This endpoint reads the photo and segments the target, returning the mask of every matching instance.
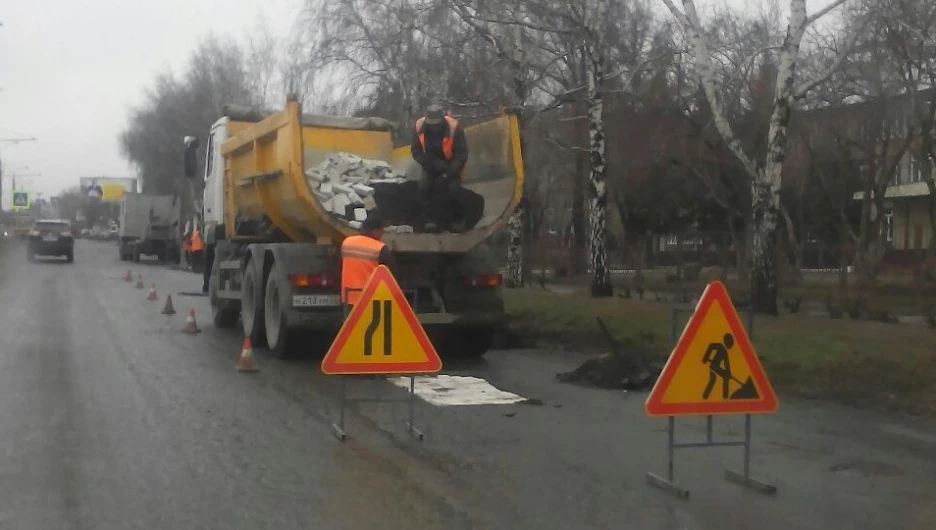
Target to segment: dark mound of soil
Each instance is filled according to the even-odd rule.
[[[596,358],[587,360],[574,370],[569,372],[558,373],[557,378],[560,382],[571,383],[607,389],[643,390],[653,386],[662,369],[662,364],[649,361],[654,353],[645,349],[631,347],[626,352],[616,353],[608,353]]]

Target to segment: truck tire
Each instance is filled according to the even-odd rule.
[[[217,293],[220,282],[219,267],[217,261],[212,270],[212,274],[209,280],[209,298],[211,306],[213,324],[217,327],[227,329],[235,328],[239,317],[239,309],[233,301],[228,299],[217,299]]]
[[[133,261],[137,263],[139,263],[141,259],[141,251],[140,246],[135,244],[132,248],[132,253]]]
[[[259,273],[252,262],[248,262],[244,275],[244,281],[241,294],[241,317],[244,335],[250,339],[253,346],[261,347],[265,344],[263,284]]]
[[[281,291],[279,284],[276,264],[274,263],[269,273],[264,296],[264,318],[268,347],[272,356],[282,359],[289,357],[291,353],[290,348],[294,349],[293,338],[288,329],[287,316],[282,308]]]
[[[463,358],[479,358],[485,355],[491,347],[493,343],[494,333],[492,329],[470,329],[460,330],[456,332],[446,333],[440,344],[441,348],[437,348],[438,353],[442,356],[458,357]]]

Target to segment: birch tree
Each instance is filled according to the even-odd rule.
[[[787,148],[787,131],[792,110],[812,89],[826,81],[837,70],[848,55],[860,30],[859,25],[851,28],[839,52],[823,71],[808,79],[802,79],[797,70],[803,40],[808,27],[843,4],[848,0],[834,0],[811,15],[807,12],[806,0],[789,0],[789,15],[782,42],[777,53],[776,85],[766,142],[766,159],[761,163],[746,151],[726,113],[716,81],[712,47],[693,0],[682,0],[682,10],[671,0],[661,0],[682,28],[691,47],[694,64],[699,80],[712,111],[715,126],[732,153],[741,163],[752,183],[752,261],[751,288],[752,304],[759,313],[777,314],[776,247],[780,206],[781,177]]]

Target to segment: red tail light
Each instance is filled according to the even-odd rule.
[[[502,277],[500,274],[493,274],[491,275],[470,275],[464,277],[464,285],[470,287],[496,287],[501,285]]]
[[[72,232],[67,230],[66,230],[61,233],[62,238],[63,237],[72,237]]]
[[[328,274],[290,274],[289,276],[290,282],[293,287],[328,287],[337,285],[336,277]]]
[[[33,230],[29,232],[30,237],[31,236],[40,236],[40,232],[37,230]]]

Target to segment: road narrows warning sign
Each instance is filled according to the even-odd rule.
[[[706,288],[696,308],[645,403],[646,413],[651,416],[667,416],[768,413],[777,410],[778,401],[723,284],[719,282],[712,282]]]
[[[442,369],[441,360],[396,281],[386,266],[381,265],[374,271],[322,362],[322,372],[331,375],[378,374],[407,374],[436,373]]]

